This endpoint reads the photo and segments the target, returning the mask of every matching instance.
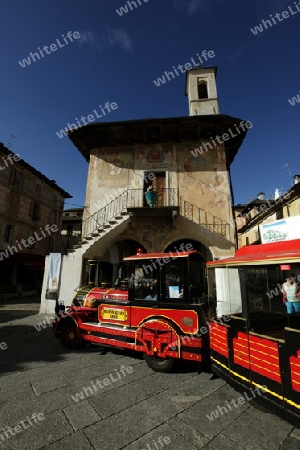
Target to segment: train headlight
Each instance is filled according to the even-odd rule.
[[[183,325],[190,326],[192,326],[194,324],[194,320],[192,318],[188,317],[183,317],[181,321]]]

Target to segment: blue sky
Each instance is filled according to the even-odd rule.
[[[263,190],[269,199],[277,187],[283,192],[291,187],[290,171],[292,175],[300,173],[299,140],[300,103],[293,106],[287,101],[300,92],[300,17],[293,0],[158,0],[140,0],[141,5],[120,16],[115,10],[125,5],[126,0],[2,0],[1,77],[0,92],[1,124],[0,141],[71,194],[74,198],[67,200],[66,208],[84,204],[88,164],[67,137],[60,139],[55,133],[79,117],[89,115],[107,102],[117,102],[118,108],[99,121],[114,121],[144,118],[188,116],[188,104],[184,92],[185,74],[181,75],[158,88],[152,82],[174,66],[186,63],[204,50],[214,50],[216,57],[210,60],[218,68],[217,84],[220,112],[250,121],[254,123],[232,166],[232,179],[236,203],[247,203]],[[289,5],[294,13],[269,27],[256,35],[250,30],[276,14],[288,10]],[[47,45],[49,54],[22,68],[18,62]],[[63,46],[68,31],[78,31],[81,37]],[[51,52],[48,47],[58,39],[62,46]]]

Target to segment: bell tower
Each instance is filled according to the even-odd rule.
[[[217,88],[216,83],[217,67],[208,67],[204,68],[201,67],[192,69],[186,72],[186,90],[185,95],[188,95],[189,109],[189,116],[200,115],[212,115],[219,114],[219,108],[217,96]]]

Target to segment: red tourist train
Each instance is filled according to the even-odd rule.
[[[203,302],[199,294],[201,283],[199,268],[202,258],[197,251],[138,254],[134,256],[124,258],[122,279],[116,283],[117,287],[112,288],[96,287],[92,289],[84,296],[82,306],[78,305],[81,292],[77,294],[66,315],[54,323],[54,333],[59,335],[63,345],[67,347],[76,347],[87,341],[102,345],[106,345],[143,352],[147,364],[156,371],[167,372],[171,369],[176,359],[182,359],[202,362],[208,355],[208,343],[207,332],[204,337],[196,336],[199,329],[208,319]]]
[[[300,239],[244,247],[238,250],[234,257],[213,261],[207,263],[205,294],[199,268],[202,261],[201,255],[196,251],[169,253],[141,254],[124,258],[122,278],[114,288],[96,287],[86,293],[78,292],[71,306],[54,324],[54,332],[66,347],[77,347],[88,341],[99,345],[142,351],[147,364],[156,371],[169,372],[176,360],[181,359],[204,363],[210,359],[211,368],[218,375],[243,388],[259,388],[264,393],[261,398],[276,410],[284,413],[286,417],[300,424],[300,313],[288,314],[282,300],[281,286],[287,276],[293,276],[296,282],[300,281]]]

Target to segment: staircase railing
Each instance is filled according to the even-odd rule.
[[[222,219],[209,212],[204,210],[180,197],[180,215],[194,222],[195,223],[203,226],[209,230],[230,239],[230,223],[229,223]]]
[[[91,237],[97,230],[101,230],[105,228],[109,223],[124,212],[126,212],[128,201],[128,190],[126,190],[117,197],[107,204],[102,208],[90,216],[83,222],[82,227],[82,237]]]

